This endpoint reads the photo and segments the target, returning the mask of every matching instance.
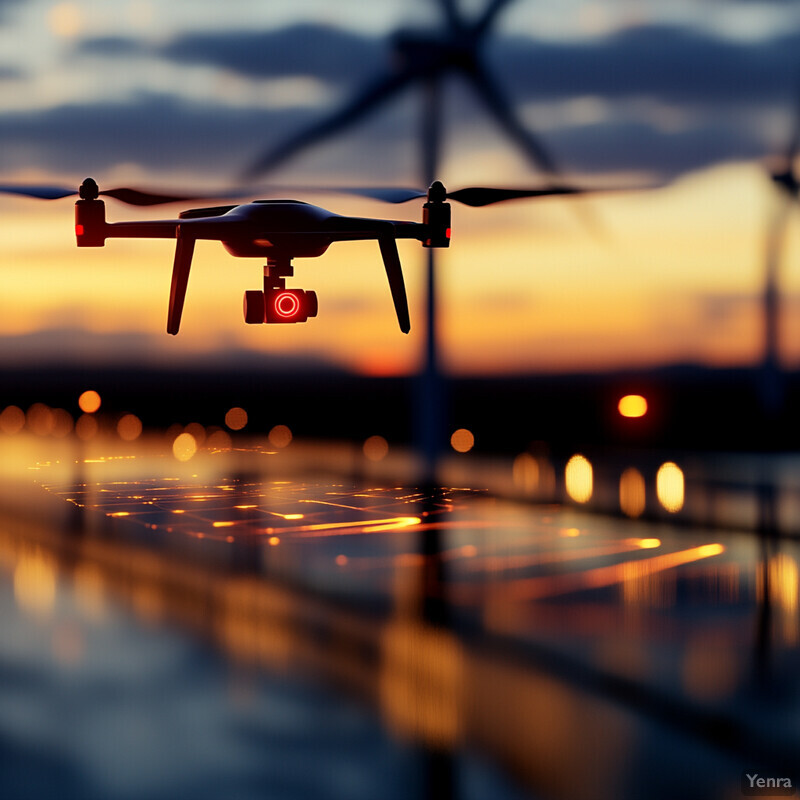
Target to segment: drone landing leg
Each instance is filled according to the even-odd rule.
[[[193,238],[182,236],[179,228],[178,233],[173,269],[168,313],[167,330],[169,334],[176,335],[179,331],[187,288],[190,269],[194,250],[195,242]]]

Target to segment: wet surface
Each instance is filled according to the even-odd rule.
[[[1,535],[0,734],[24,784],[26,771],[75,788],[74,796],[131,797],[222,794],[231,797],[739,798],[743,771],[792,776],[800,741],[800,631],[797,541],[776,536],[594,515],[570,506],[511,502],[465,485],[425,488],[357,471],[336,475],[253,450],[200,456],[185,464],[154,454],[41,461],[28,476],[37,513],[13,514]]]

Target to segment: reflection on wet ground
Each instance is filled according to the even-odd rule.
[[[800,738],[800,580],[797,541],[752,533],[593,515],[571,506],[519,504],[464,486],[427,489],[358,472],[333,476],[263,451],[207,453],[186,463],[140,451],[137,456],[70,458],[37,465],[27,491],[4,502],[9,511],[0,536],[0,741],[8,754],[5,787],[32,786],[41,797],[56,783],[76,797],[225,797],[638,798],[731,798],[740,796],[743,772],[794,777]]]

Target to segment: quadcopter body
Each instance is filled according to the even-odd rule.
[[[320,257],[336,241],[374,240],[378,242],[400,328],[406,334],[411,328],[402,269],[396,244],[396,239],[416,239],[425,247],[448,247],[450,239],[450,208],[444,187],[437,181],[429,189],[421,223],[403,221],[342,216],[304,202],[293,200],[260,200],[244,204],[192,209],[180,213],[177,219],[108,223],[105,218],[105,206],[95,182],[88,178],[81,186],[76,207],[76,237],[78,247],[101,247],[110,238],[171,238],[177,239],[168,314],[167,332],[174,335],[179,331],[194,248],[196,240],[219,240],[231,256],[265,258],[263,290],[244,292],[244,320],[251,324],[304,322],[318,312],[315,292],[286,288],[285,279],[293,275],[292,258]]]

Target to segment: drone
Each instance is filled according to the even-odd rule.
[[[410,332],[409,311],[402,269],[396,239],[417,239],[426,247],[448,247],[450,240],[450,205],[445,202],[446,190],[439,181],[431,185],[423,211],[423,223],[342,216],[305,202],[294,200],[257,200],[243,204],[192,209],[180,212],[177,219],[108,223],[105,218],[105,205],[95,181],[88,177],[79,188],[80,198],[75,205],[77,247],[102,247],[108,238],[164,238],[177,239],[168,309],[167,332],[175,336],[179,331],[195,243],[199,240],[219,240],[229,254],[238,257],[267,259],[263,274],[263,290],[245,291],[244,296],[244,319],[247,324],[299,323],[317,315],[318,305],[316,292],[286,287],[286,279],[294,275],[293,258],[321,257],[335,241],[377,240],[388,280],[397,319],[402,333]]]
[[[298,324],[318,315],[318,303],[315,291],[286,287],[286,279],[294,276],[293,258],[321,257],[335,241],[377,240],[401,332],[409,333],[411,325],[403,273],[396,242],[399,238],[419,241],[424,248],[448,248],[451,241],[451,199],[476,208],[507,200],[550,196],[583,194],[593,190],[566,186],[554,186],[534,189],[468,188],[448,192],[440,181],[434,181],[426,191],[379,187],[322,189],[328,191],[353,194],[393,203],[425,198],[421,222],[343,216],[299,200],[256,200],[247,203],[188,209],[178,213],[178,219],[107,222],[102,194],[132,205],[149,206],[199,198],[186,195],[158,194],[126,188],[100,190],[96,180],[87,177],[80,186],[75,207],[75,232],[78,247],[102,247],[109,238],[163,238],[176,240],[166,330],[173,336],[179,332],[196,240],[219,240],[231,256],[264,259],[263,289],[244,291],[243,316],[247,324]],[[55,200],[77,193],[64,187],[0,184],[0,192]],[[241,196],[240,189],[226,195]]]

